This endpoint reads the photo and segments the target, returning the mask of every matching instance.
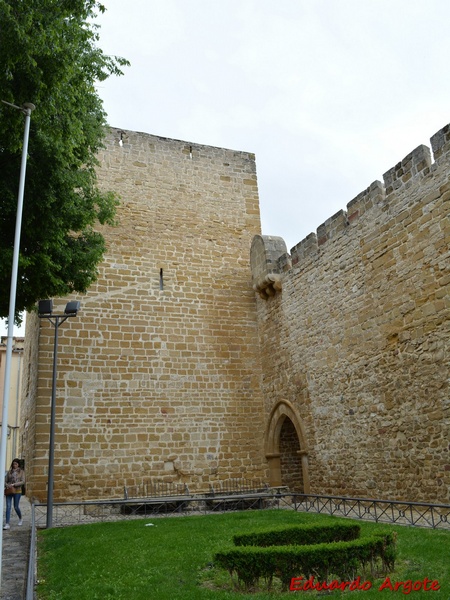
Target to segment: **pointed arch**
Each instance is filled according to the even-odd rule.
[[[269,416],[265,437],[265,454],[269,464],[269,480],[272,487],[282,486],[280,442],[281,431],[286,419],[290,420],[296,431],[300,449],[297,453],[299,456],[299,467],[301,468],[304,490],[305,493],[310,492],[310,488],[308,464],[308,448],[306,440],[306,434],[304,426],[294,406],[288,400],[280,400],[273,408]]]

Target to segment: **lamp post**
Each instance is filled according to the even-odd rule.
[[[20,111],[25,115],[25,122],[21,164],[18,195],[15,232],[10,292],[8,324],[3,397],[1,438],[0,447],[0,472],[3,478],[5,468],[7,443],[9,400],[12,354],[13,339],[16,304],[18,269],[20,242],[26,169],[31,112],[36,108],[33,104],[27,103],[20,107],[2,100],[3,103]],[[1,559],[3,556],[3,539],[2,530],[0,530],[0,588],[1,586]],[[4,496],[0,493],[0,515],[3,515],[4,501]]]
[[[80,301],[71,301],[67,303],[64,314],[57,314],[53,313],[53,304],[52,300],[40,300],[38,303],[38,318],[45,318],[51,322],[54,328],[54,343],[53,360],[52,383],[50,423],[49,451],[48,474],[47,504],[46,527],[51,529],[53,521],[53,502],[54,480],[54,449],[55,427],[56,405],[56,387],[57,365],[58,332],[59,328],[68,318],[77,316],[80,305]]]

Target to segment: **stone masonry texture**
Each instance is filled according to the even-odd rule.
[[[261,377],[257,336],[256,307],[249,266],[249,250],[253,236],[261,232],[255,161],[253,154],[202,146],[140,133],[111,130],[100,158],[99,179],[102,187],[121,195],[117,227],[103,229],[108,249],[96,284],[82,297],[80,315],[59,327],[55,454],[55,501],[82,498],[123,497],[124,486],[133,486],[149,480],[189,484],[190,490],[208,489],[208,481],[247,476],[266,480],[267,467],[263,452]],[[30,497],[46,499],[49,424],[54,330],[51,324],[30,314],[27,334],[29,363],[25,378],[23,436]],[[55,301],[54,306],[64,308],[66,300]]]
[[[450,291],[450,126],[431,137],[431,148],[421,145],[349,203],[288,252],[283,238],[261,235],[255,160],[254,155],[111,128],[100,159],[99,180],[101,187],[121,195],[117,228],[101,228],[108,245],[97,283],[80,300],[83,306],[77,318],[68,320],[59,330],[55,457],[55,500],[121,497],[124,486],[136,486],[145,480],[186,483],[191,491],[206,491],[210,482],[238,477],[268,481],[272,485],[316,493],[444,503],[450,502],[450,410],[449,387]],[[22,408],[22,454],[26,460],[29,496],[46,500],[49,420],[54,333],[51,324],[31,314],[27,319]],[[54,301],[63,308],[66,300]]]
[[[306,434],[303,446],[306,454],[311,491],[324,494],[448,503],[450,486],[450,407],[449,384],[450,284],[450,229],[449,126],[432,138],[434,164],[428,147],[421,146],[384,175],[384,184],[376,182],[320,227],[291,250],[290,256],[284,256],[279,244],[274,245],[272,237],[256,236],[252,248],[252,269],[255,289],[258,293],[258,314],[266,424],[276,404],[286,400],[291,404]],[[271,273],[281,279],[281,291],[272,290],[270,295],[262,281],[269,280]],[[266,245],[266,257],[261,255],[261,243]]]

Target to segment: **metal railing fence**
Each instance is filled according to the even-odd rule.
[[[330,496],[315,494],[297,494],[292,494],[293,508],[298,511],[307,512],[313,512],[357,519],[371,520],[380,523],[396,524],[437,529],[450,529],[450,505],[415,502],[398,501],[364,498],[356,498],[341,496]]]
[[[301,512],[313,512],[356,519],[370,520],[375,522],[441,529],[450,529],[450,505],[428,503],[314,494],[308,494],[282,491],[278,488],[271,488],[264,491],[253,491],[249,492],[167,496],[57,503],[54,504],[54,526],[64,526],[102,521],[110,521],[134,518],[197,514],[259,508],[291,509]],[[46,504],[34,503],[32,509],[35,528],[45,527]]]
[[[184,483],[155,482],[148,480],[134,486],[124,486],[124,499],[151,497],[161,497],[185,495],[190,495],[188,486]]]

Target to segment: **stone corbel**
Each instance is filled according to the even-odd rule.
[[[282,275],[274,273],[270,273],[261,280],[256,283],[253,288],[258,294],[259,292],[260,297],[266,300],[270,297],[274,296],[278,292],[282,290]]]

